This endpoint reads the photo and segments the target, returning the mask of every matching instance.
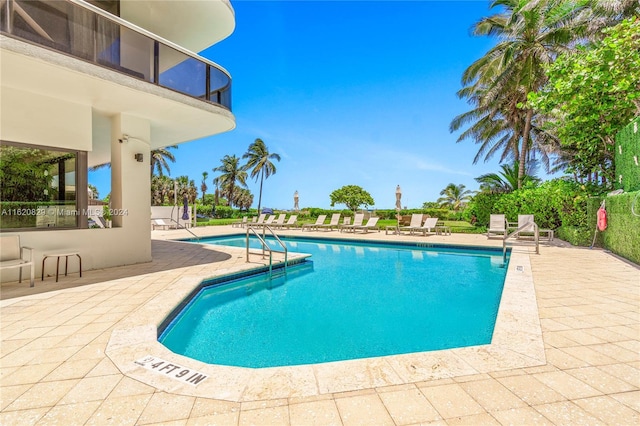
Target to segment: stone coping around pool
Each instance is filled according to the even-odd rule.
[[[209,364],[174,353],[157,341],[159,324],[204,281],[211,278],[194,275],[184,275],[129,316],[123,319],[113,331],[105,352],[122,373],[134,379],[168,393],[240,402],[297,397],[303,397],[366,389],[519,368],[544,365],[546,362],[528,249],[520,249],[512,252],[491,344],[444,350],[396,355],[316,364],[256,369]],[[166,362],[153,369],[135,362],[149,356]],[[254,269],[249,266],[235,271],[220,271],[223,275]],[[198,373],[201,380],[184,381]],[[292,261],[301,255],[291,254]],[[186,370],[185,377],[176,377]]]

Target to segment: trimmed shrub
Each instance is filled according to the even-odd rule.
[[[605,248],[640,265],[640,191],[630,193],[625,193],[614,196],[606,197],[605,202],[605,206],[607,211],[608,225],[607,229],[602,232],[603,244]]]
[[[615,170],[617,183],[626,191],[635,191],[640,190],[640,167],[637,162],[640,156],[640,117],[636,117],[630,124],[625,127],[616,135],[615,158]]]

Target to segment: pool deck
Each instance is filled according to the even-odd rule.
[[[640,268],[601,250],[574,248],[558,240],[540,245],[540,255],[534,254],[530,243],[515,243],[492,345],[305,366],[258,370],[208,365],[172,353],[155,341],[156,327],[166,314],[205,277],[223,275],[263,266],[258,255],[246,264],[243,249],[221,248],[166,240],[190,236],[186,231],[153,231],[153,261],[145,264],[91,271],[62,277],[57,284],[51,277],[31,288],[25,283],[2,283],[0,295],[0,425],[57,424],[132,424],[327,425],[378,424],[401,425],[424,424],[638,424],[640,420]],[[297,230],[281,234],[470,245],[501,246],[501,240],[489,240],[483,235],[420,236],[326,232],[303,232]],[[208,376],[197,385],[184,383],[166,373],[135,363],[150,355]],[[241,233],[242,229],[226,226],[194,229],[199,236]]]

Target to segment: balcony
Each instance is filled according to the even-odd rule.
[[[37,0],[7,0],[0,3],[0,32],[6,36],[43,47],[129,76],[188,96],[209,103],[221,106],[231,111],[231,78],[226,71],[214,63],[99,8],[78,0],[41,1]]]

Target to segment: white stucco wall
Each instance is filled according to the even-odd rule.
[[[91,151],[92,118],[91,120],[92,111],[91,106],[69,102],[3,86],[0,95],[0,139],[9,141],[86,151]]]
[[[111,119],[112,203],[114,229],[29,230],[20,233],[22,244],[35,249],[36,275],[40,276],[43,253],[77,251],[82,255],[83,270],[142,263],[151,261],[150,216],[150,124],[148,120],[125,114],[116,114]],[[22,96],[33,102],[18,102],[5,109],[4,89],[2,95],[2,137],[15,142],[74,149],[92,150],[92,119],[91,108],[69,103],[62,100],[43,99],[27,92],[21,94],[9,89],[13,98]],[[0,281],[17,281],[18,269],[0,271]],[[55,261],[47,260],[46,274],[55,273]],[[69,259],[70,273],[78,270],[77,259]],[[124,134],[130,135],[129,140],[121,143],[117,140]],[[134,156],[140,152],[145,160],[139,163]],[[44,101],[47,108],[41,108]]]

